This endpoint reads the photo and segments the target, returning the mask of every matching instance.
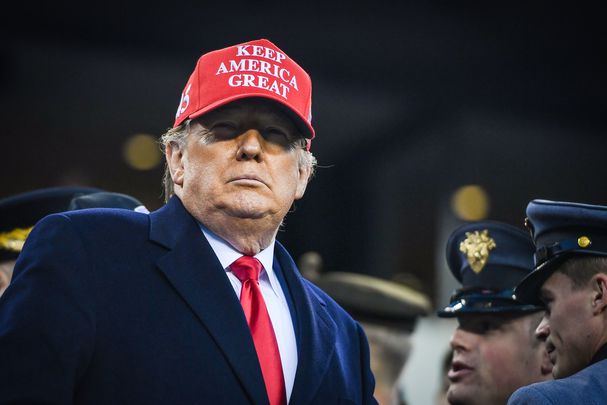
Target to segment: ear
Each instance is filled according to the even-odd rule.
[[[591,280],[592,292],[592,300],[593,314],[597,315],[604,312],[607,307],[607,274],[603,273],[598,273],[593,276]]]
[[[298,182],[295,194],[295,200],[302,198],[305,192],[311,173],[311,167],[308,165],[304,165],[300,164],[298,171]]]
[[[178,144],[174,142],[169,142],[166,147],[166,158],[170,173],[174,184],[178,186],[183,186],[184,168],[184,154],[182,149]]]

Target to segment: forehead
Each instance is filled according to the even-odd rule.
[[[496,313],[486,314],[479,313],[475,314],[469,314],[458,316],[457,320],[460,328],[472,332],[482,334],[486,333],[489,330],[493,330],[504,326],[517,323],[519,320],[523,320],[527,314],[521,313],[504,313],[494,314]]]
[[[555,272],[545,281],[540,290],[541,295],[550,294],[552,295],[566,292],[570,290],[572,286],[572,281],[569,277],[564,274],[557,271]]]

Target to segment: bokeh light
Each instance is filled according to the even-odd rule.
[[[123,157],[128,165],[137,170],[150,170],[156,167],[160,164],[162,157],[156,138],[147,134],[135,134],[127,139],[123,147]]]
[[[481,186],[475,185],[467,185],[459,188],[453,195],[451,202],[451,207],[455,215],[460,219],[467,221],[475,221],[484,219],[488,216],[490,207],[489,198],[487,193]]]

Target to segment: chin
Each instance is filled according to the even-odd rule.
[[[463,404],[467,403],[468,397],[471,395],[467,395],[465,388],[460,386],[455,386],[452,384],[449,388],[446,395],[448,402],[452,405]]]
[[[568,376],[573,373],[569,372],[561,366],[558,365],[558,363],[555,363],[552,370],[552,374],[554,378],[554,379],[558,379],[563,378]]]
[[[574,374],[581,369],[575,369],[560,367],[556,364],[555,364],[552,370],[552,374],[554,378],[555,379],[559,379],[568,377]]]
[[[267,215],[264,210],[257,207],[247,206],[241,206],[237,205],[237,206],[232,205],[224,208],[223,211],[227,213],[229,216],[233,217],[247,219],[245,218],[256,219],[262,218]]]

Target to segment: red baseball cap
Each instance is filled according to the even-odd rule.
[[[194,70],[184,88],[176,114],[174,128],[189,118],[196,118],[214,109],[239,99],[251,97],[260,97],[272,100],[283,106],[285,111],[291,115],[296,125],[308,140],[308,150],[315,133],[311,123],[311,80],[309,75],[294,61],[275,45],[266,39],[260,39],[228,47],[207,53],[200,57]]]

